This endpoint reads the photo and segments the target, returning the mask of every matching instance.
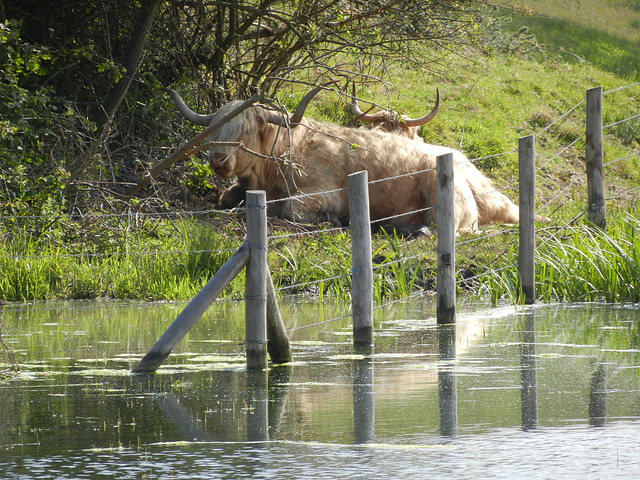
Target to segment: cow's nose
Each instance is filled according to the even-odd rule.
[[[224,154],[213,154],[215,155],[210,155],[209,159],[211,168],[216,169],[218,169],[224,167],[224,165],[228,157],[228,155]]]

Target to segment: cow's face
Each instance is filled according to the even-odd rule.
[[[262,150],[258,143],[260,136],[260,130],[266,123],[260,114],[261,107],[251,107],[235,117],[212,134],[207,140],[211,142],[229,143],[233,145],[217,145],[210,148],[208,153],[210,167],[215,174],[223,178],[227,178],[241,173],[249,167],[248,163],[253,162],[257,158],[243,152],[243,147],[259,152]],[[229,110],[233,109],[238,102],[232,102],[223,107],[216,113],[216,117],[223,115]]]

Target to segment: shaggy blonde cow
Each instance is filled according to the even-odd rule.
[[[285,118],[281,113],[260,105],[252,105],[216,131],[208,138],[208,142],[240,142],[242,147],[216,146],[209,148],[209,161],[213,172],[223,178],[238,177],[238,182],[227,195],[238,195],[239,191],[251,189],[265,190],[268,201],[283,200],[269,203],[269,213],[295,221],[314,223],[327,220],[344,225],[349,222],[349,205],[346,189],[347,175],[364,170],[368,171],[369,181],[381,180],[391,177],[399,178],[372,183],[369,190],[371,220],[390,225],[402,231],[416,230],[435,221],[436,187],[436,151],[427,145],[385,131],[348,128],[303,118],[304,111],[311,98],[323,87],[317,87],[306,95],[291,118]],[[456,232],[473,231],[478,223],[478,211],[467,181],[459,181],[454,184],[456,202],[455,207]],[[190,110],[175,91],[167,89],[178,109],[188,120],[201,125],[209,125],[217,119],[238,108],[239,101],[230,102],[213,114],[202,115]]]
[[[477,206],[479,225],[494,223],[514,224],[519,222],[519,208],[505,195],[496,189],[492,181],[481,173],[473,163],[461,152],[447,147],[425,144],[423,139],[419,135],[420,126],[432,120],[438,112],[440,103],[439,91],[437,97],[436,105],[427,116],[417,119],[411,119],[403,115],[399,116],[393,112],[381,111],[373,113],[363,113],[359,107],[354,94],[352,104],[352,110],[357,119],[363,122],[371,123],[371,127],[365,127],[371,130],[391,133],[403,137],[411,139],[424,145],[426,149],[436,156],[452,152],[453,156],[456,182],[465,180],[473,194]],[[546,217],[536,216],[536,221],[549,221]]]

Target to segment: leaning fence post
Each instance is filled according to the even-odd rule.
[[[264,191],[246,191],[247,242],[250,250],[249,260],[246,268],[245,297],[246,360],[248,369],[263,369],[267,367],[267,328],[266,324],[267,312],[267,231],[266,208],[266,195]]]
[[[437,324],[448,324],[455,323],[456,308],[455,261],[455,226],[453,153],[448,153],[437,157],[437,186],[436,190],[437,220],[437,288],[436,296],[437,302]]]
[[[519,242],[518,259],[519,291],[524,298],[519,298],[519,303],[533,304],[535,299],[535,264],[534,260],[535,250],[535,159],[534,136],[528,136],[519,138]]]
[[[286,330],[277,302],[275,290],[269,269],[267,267],[267,337],[268,339],[267,350],[272,362],[277,364],[290,362],[292,358],[289,341]]]
[[[193,326],[215,299],[247,265],[250,256],[246,241],[217,272],[183,310],[144,357],[133,369],[132,373],[150,373],[155,372],[168,356],[172,350]]]
[[[373,280],[371,234],[369,207],[368,180],[368,171],[362,171],[348,175],[347,180],[349,199],[350,221],[350,230],[352,246],[352,304],[354,347],[370,347],[373,343]]]
[[[597,87],[587,91],[586,104],[586,166],[588,193],[588,221],[593,225],[603,230],[606,228],[606,216],[604,195],[603,164],[602,121],[602,87]]]

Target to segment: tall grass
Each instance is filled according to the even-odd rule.
[[[5,241],[0,263],[0,299],[8,301],[43,300],[59,298],[69,299],[100,298],[183,299],[192,297],[224,263],[239,244],[236,239],[230,239],[220,234],[210,225],[185,220],[176,222],[157,222],[158,231],[153,237],[144,229],[123,229],[113,233],[109,245],[96,245],[90,247],[82,243],[75,249],[70,242],[61,247],[62,238],[58,236],[44,238],[25,235],[13,237],[11,241]],[[236,297],[241,278],[229,287],[227,295]]]
[[[538,301],[549,301],[628,303],[640,302],[640,221],[637,210],[634,215],[627,213],[617,213],[607,230],[603,231],[586,225],[564,228],[555,233],[542,232],[536,251],[536,293]],[[493,271],[482,280],[493,301],[506,297],[515,302],[518,297],[517,282],[516,250],[512,249],[503,261],[508,267]]]

